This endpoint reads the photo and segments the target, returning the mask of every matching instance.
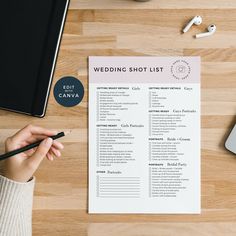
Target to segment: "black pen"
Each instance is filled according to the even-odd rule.
[[[9,152],[2,155],[0,155],[0,161],[4,160],[13,156],[29,150],[39,146],[40,144],[43,140],[39,140],[41,141],[38,141],[34,143],[30,144],[26,146]],[[54,140],[58,139],[65,136],[68,133],[61,132],[56,135],[48,137],[51,138]]]

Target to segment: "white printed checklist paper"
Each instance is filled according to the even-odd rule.
[[[89,213],[109,213],[192,214],[199,214],[201,210],[200,193],[200,57],[89,57]]]

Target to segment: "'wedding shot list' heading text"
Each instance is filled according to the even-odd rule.
[[[101,73],[121,73],[132,72],[136,73],[141,72],[139,73],[148,72],[153,72],[157,73],[162,72],[164,71],[164,67],[94,67],[94,72]]]

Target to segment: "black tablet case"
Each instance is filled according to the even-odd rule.
[[[40,117],[44,116],[51,84],[51,80],[57,55],[57,51],[60,40],[66,13],[69,2],[68,0],[5,0],[0,3],[0,108]]]

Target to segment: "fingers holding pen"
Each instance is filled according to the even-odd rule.
[[[7,139],[5,143],[5,155],[8,156],[4,163],[4,173],[6,177],[15,181],[22,182],[27,182],[33,175],[39,166],[42,161],[46,158],[52,161],[61,156],[61,151],[64,147],[63,144],[58,141],[52,139],[58,139],[66,135],[63,132],[59,133],[57,131],[53,131],[43,128],[31,125],[28,125],[18,132]],[[14,152],[14,155],[10,156],[11,152]]]
[[[52,161],[56,158],[61,157],[61,151],[59,151],[63,148],[57,148],[59,147],[52,146],[47,154],[47,156],[46,154],[48,160]]]
[[[29,124],[31,125],[28,125],[11,137],[14,141],[15,142],[19,142],[32,139],[32,137],[36,137],[42,135],[40,136],[45,136],[47,137],[52,136],[57,134],[57,131],[53,130],[51,130],[36,126]]]

